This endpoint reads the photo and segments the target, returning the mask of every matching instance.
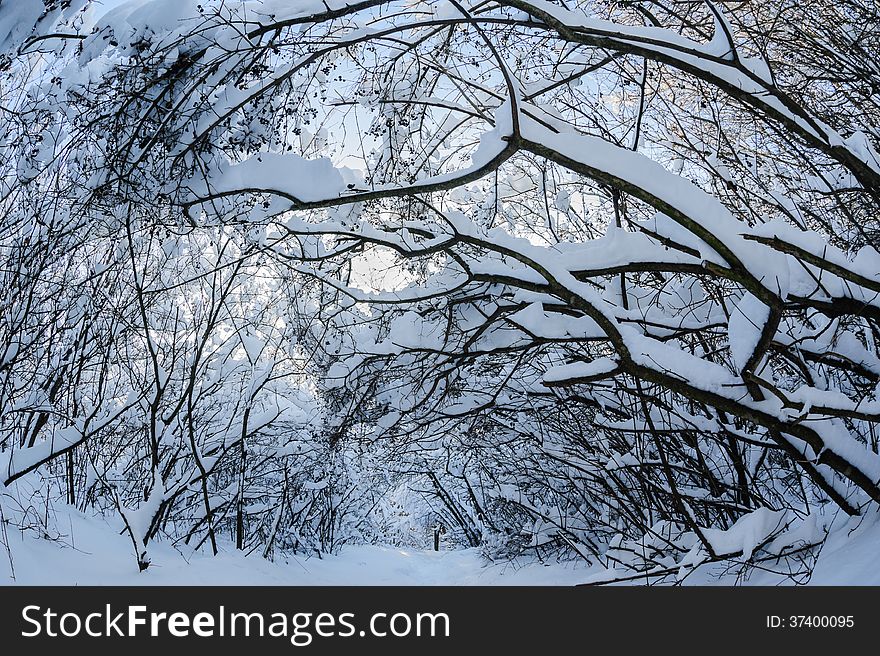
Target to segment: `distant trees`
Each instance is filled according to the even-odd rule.
[[[499,554],[563,549],[615,569],[614,577],[682,577],[702,563],[734,559],[771,565],[820,541],[828,504],[854,516],[880,502],[878,321],[879,315],[878,13],[860,2],[625,2],[541,0],[304,2],[280,4],[155,1],[98,15],[93,7],[49,7],[30,33],[8,36],[2,92],[2,273],[0,415],[6,484],[40,467],[64,479],[68,502],[117,508],[144,568],[148,540],[161,534],[213,546],[220,531],[242,548],[332,548],[346,508],[351,533],[403,483],[423,494],[419,512],[440,516],[458,540]]]

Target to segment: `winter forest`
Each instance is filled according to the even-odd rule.
[[[821,579],[844,584],[880,580],[875,558],[880,528],[880,6],[869,0],[0,0],[0,574],[5,584],[82,553],[89,531],[117,557],[127,577],[147,578],[169,562],[237,562],[257,569],[400,553],[473,558],[475,568],[552,573],[561,583],[808,583],[827,560],[849,563]]]

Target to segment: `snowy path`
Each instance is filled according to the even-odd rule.
[[[215,557],[199,554],[186,558],[165,543],[152,545],[153,564],[146,573],[137,573],[127,539],[99,520],[72,513],[58,520],[59,525],[68,525],[65,540],[70,546],[33,538],[33,534],[9,533],[10,551],[0,545],[0,584],[45,585],[573,585],[589,579],[592,570],[578,563],[525,564],[487,563],[475,549],[434,552],[375,546],[353,546],[343,549],[341,555],[318,558],[293,558],[272,563],[257,556],[245,557],[231,549]],[[865,518],[859,527],[856,522],[838,527],[825,546],[811,582],[817,585],[880,585],[880,570],[876,558],[877,546],[880,542],[880,515]],[[756,574],[747,582],[751,584],[778,584],[780,579],[766,574]],[[702,577],[690,577],[687,583],[719,583],[706,572]],[[10,576],[10,558],[16,578]],[[856,529],[847,540],[850,529]]]
[[[72,514],[69,521],[58,522],[69,526],[64,540],[73,546],[62,547],[55,543],[14,532],[9,534],[15,579],[11,580],[9,554],[0,544],[0,584],[50,585],[440,585],[570,585],[585,579],[586,568],[573,564],[530,564],[521,568],[506,563],[493,565],[481,558],[477,550],[429,552],[376,546],[354,546],[346,548],[337,556],[291,558],[273,563],[258,556],[245,557],[231,549],[215,557],[199,554],[185,557],[166,544],[150,545],[153,564],[143,575],[137,572],[129,542],[100,521]]]

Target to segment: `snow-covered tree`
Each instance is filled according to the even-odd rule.
[[[489,545],[494,553],[551,548],[624,569],[622,576],[682,576],[705,561],[774,561],[818,543],[831,508],[855,515],[879,504],[880,258],[877,247],[880,188],[880,29],[869,3],[783,0],[773,3],[579,0],[139,1],[104,10],[99,2],[29,2],[0,6],[2,58],[2,277],[7,294],[0,312],[0,415],[6,484],[40,468],[64,474],[70,503],[86,493],[117,508],[146,567],[145,542],[161,533],[213,544],[219,530],[263,547],[328,549],[335,514],[344,504],[357,525],[405,484],[422,495],[420,511],[444,521],[462,544]]]

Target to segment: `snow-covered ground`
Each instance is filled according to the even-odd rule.
[[[68,526],[63,541],[51,541],[8,529],[9,550],[0,545],[0,583],[27,585],[575,585],[598,577],[603,573],[579,563],[489,563],[476,549],[429,552],[382,546],[349,546],[338,555],[308,558],[298,557],[270,562],[256,555],[245,557],[229,547],[217,556],[181,553],[165,543],[151,545],[153,564],[145,573],[138,573],[127,539],[103,521],[73,512],[57,521],[57,526]],[[880,513],[865,518],[843,521],[835,527],[822,552],[810,583],[816,585],[880,585]],[[706,569],[685,580],[690,584],[731,584],[735,581]],[[782,578],[765,572],[754,572],[745,583],[770,585],[782,583]]]
[[[582,580],[585,569],[574,564],[531,565],[489,564],[475,549],[435,552],[416,551],[402,548],[363,545],[347,547],[337,556],[287,558],[270,562],[257,555],[246,557],[229,547],[218,555],[180,553],[167,544],[153,543],[150,549],[153,564],[145,573],[138,573],[128,540],[101,520],[71,513],[69,521],[59,521],[58,526],[69,525],[64,540],[69,546],[17,532],[9,532],[14,579],[10,576],[10,554],[0,545],[0,581],[4,584],[41,585],[254,585],[490,585],[498,584],[521,585],[568,585]]]

